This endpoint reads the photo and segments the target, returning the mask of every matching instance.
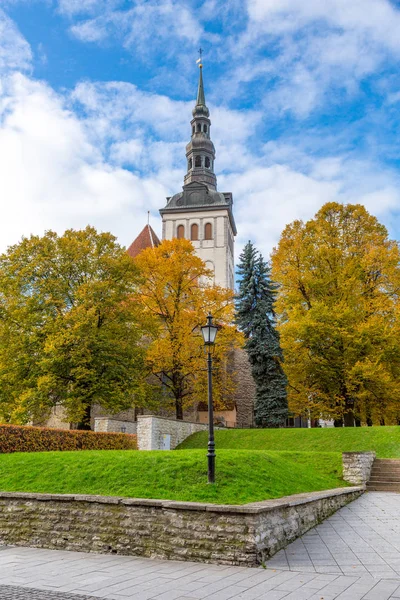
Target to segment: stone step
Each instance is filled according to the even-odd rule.
[[[378,477],[384,479],[391,479],[389,478],[394,477],[396,478],[400,477],[400,472],[392,472],[394,471],[388,472],[376,471],[372,471],[371,473],[371,477]]]
[[[367,491],[385,491],[400,492],[400,460],[394,459],[375,459],[371,471],[371,475],[367,485]]]
[[[372,471],[381,471],[386,473],[386,471],[392,471],[395,473],[400,473],[400,468],[394,467],[390,467],[392,466],[388,465],[385,467],[373,466],[372,469]]]
[[[380,482],[382,483],[367,484],[367,491],[387,491],[396,492],[400,493],[400,483],[395,483],[391,484],[386,482]]]
[[[369,482],[367,482],[372,484],[376,482],[379,483],[399,483],[400,485],[400,476],[392,476],[388,477],[376,476],[372,476],[369,480]]]

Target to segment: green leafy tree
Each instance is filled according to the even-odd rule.
[[[68,230],[61,236],[49,231],[42,237],[32,236],[11,247],[0,258],[0,417],[7,422],[22,423],[45,418],[53,405],[63,405],[70,421],[79,422],[82,427],[89,427],[91,407],[97,403],[112,413],[130,407],[134,397],[136,405],[144,401],[145,388],[142,377],[144,350],[142,342],[143,337],[137,310],[130,300],[136,286],[137,266],[109,233],[97,233],[93,227],[80,231]]]
[[[274,304],[276,293],[276,286],[271,280],[269,267],[250,241],[246,245],[240,257],[238,272],[240,278],[239,287],[239,292],[236,298],[236,321],[246,338],[245,346],[252,368],[252,372],[256,387],[255,412],[255,421],[257,425],[264,427],[277,427],[283,425],[288,414],[286,389],[287,381],[285,374],[282,368],[283,356],[275,321]]]

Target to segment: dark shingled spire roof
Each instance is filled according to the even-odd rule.
[[[200,64],[199,69],[199,79],[198,86],[197,99],[195,107],[192,112],[194,117],[204,116],[208,118],[209,116],[209,110],[206,104],[205,97],[203,80],[202,71],[202,64]]]
[[[151,226],[148,223],[141,232],[132,243],[127,250],[128,255],[134,258],[143,250],[150,247],[158,247],[161,243],[158,237],[155,233]]]
[[[197,101],[196,105],[206,105],[205,98],[203,81],[202,74],[202,67],[200,67],[199,81],[198,88]]]

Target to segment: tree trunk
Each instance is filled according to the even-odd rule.
[[[175,400],[176,414],[176,419],[179,420],[183,420],[183,414],[182,399],[177,399]]]
[[[344,426],[347,427],[354,427],[354,415],[352,411],[348,411],[344,413]]]
[[[89,405],[85,407],[85,412],[83,417],[82,418],[81,422],[78,423],[77,429],[80,430],[91,430],[91,405]]]
[[[385,426],[385,419],[382,417],[380,420],[380,424],[381,426]]]
[[[334,422],[334,427],[343,427],[343,419],[335,419]]]
[[[373,426],[373,423],[371,417],[367,417],[366,422],[368,427],[369,425],[369,427]]]

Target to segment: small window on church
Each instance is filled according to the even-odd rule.
[[[192,224],[191,227],[191,240],[198,240],[198,225],[196,224]]]
[[[205,224],[204,233],[204,239],[207,240],[212,240],[212,225],[211,223],[207,223]]]
[[[204,133],[207,133],[207,126],[208,125],[204,124],[203,129]]]
[[[193,124],[192,131],[193,135],[195,132],[195,127]]]
[[[199,122],[197,125],[197,132],[201,132],[201,125]]]
[[[183,239],[184,237],[184,226],[182,225],[178,225],[177,230],[177,238],[179,239]]]
[[[192,168],[192,159],[189,159],[188,164],[188,170],[191,170]]]
[[[195,167],[201,167],[201,156],[196,156],[195,159]]]
[[[205,157],[205,166],[206,168],[210,168],[210,161],[209,157]]]

